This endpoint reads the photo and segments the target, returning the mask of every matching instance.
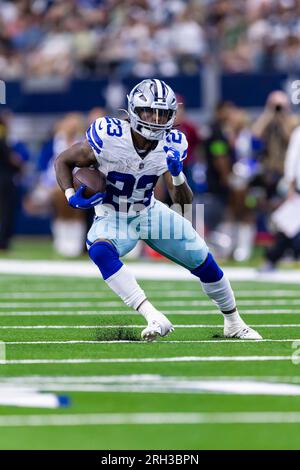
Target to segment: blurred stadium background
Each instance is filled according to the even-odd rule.
[[[291,84],[300,69],[300,2],[293,0],[210,0],[159,0],[119,1],[115,0],[24,1],[0,1],[0,77],[6,84],[7,105],[1,105],[1,144],[8,144],[10,155],[1,159],[1,254],[10,247],[19,248],[19,243],[10,245],[11,236],[54,236],[54,250],[64,256],[78,256],[84,248],[85,214],[74,214],[64,207],[63,198],[57,190],[53,170],[53,159],[62,149],[83,138],[85,129],[96,116],[108,114],[121,115],[118,108],[126,108],[126,94],[136,82],[145,77],[161,76],[175,89],[182,104],[176,124],[187,134],[191,150],[184,169],[195,194],[195,202],[206,202],[205,223],[207,238],[219,257],[242,262],[254,258],[257,265],[264,250],[252,250],[253,246],[269,247],[275,239],[276,249],[268,250],[263,268],[269,269],[282,257],[283,245],[291,249],[284,252],[298,258],[300,243],[296,238],[291,245],[282,239],[278,241],[270,224],[270,214],[286,196],[287,184],[284,179],[284,160],[291,133],[300,122],[297,108],[290,104]],[[59,242],[59,233],[74,233],[74,247],[69,249]],[[166,200],[165,188],[159,187],[158,192],[161,199]],[[49,242],[37,245],[51,254]],[[69,225],[56,224],[57,219],[69,219]],[[4,158],[9,159],[9,164],[2,163]],[[276,89],[282,92],[270,96]]]
[[[94,214],[70,209],[56,184],[53,166],[54,158],[67,147],[84,138],[85,129],[98,116],[109,114],[119,117],[127,106],[126,93],[144,77],[162,77],[176,92],[181,104],[175,124],[187,134],[190,151],[185,164],[186,175],[195,195],[194,203],[205,203],[205,232],[208,243],[223,265],[250,266],[265,273],[274,270],[280,262],[295,268],[300,254],[300,224],[289,231],[289,221],[280,227],[275,225],[273,215],[281,203],[298,195],[288,156],[299,148],[296,134],[300,125],[299,106],[292,101],[292,83],[300,77],[300,0],[0,0],[0,79],[6,84],[6,103],[0,104],[0,263],[3,273],[10,260],[44,260],[44,273],[51,270],[49,260],[63,260],[69,275],[73,271],[65,259],[85,260],[85,234]],[[299,394],[297,370],[291,362],[291,344],[300,333],[298,286],[290,284],[289,276],[275,284],[242,282],[241,271],[232,278],[247,321],[259,328],[268,343],[247,344],[216,340],[222,329],[214,308],[201,299],[197,284],[160,277],[143,283],[151,298],[178,324],[173,344],[163,341],[157,345],[108,344],[117,340],[136,341],[138,333],[130,329],[143,324],[96,280],[69,278],[22,276],[22,262],[14,276],[0,274],[1,341],[6,342],[9,364],[0,367],[2,389],[24,386],[43,391],[62,391],[71,395],[77,419],[56,415],[51,423],[50,410],[40,417],[43,428],[26,430],[34,410],[21,411],[19,416],[11,407],[1,407],[0,427],[6,427],[0,438],[1,448],[128,448],[230,448],[298,448]],[[185,390],[174,392],[177,379],[195,378],[236,381],[251,380],[249,396],[204,394],[201,385],[190,382]],[[187,413],[183,425],[164,415],[159,426],[111,427],[111,413],[118,412],[122,422],[129,424],[127,412]],[[253,380],[271,383],[280,381],[296,389],[269,392],[271,396],[256,398],[257,388]],[[129,256],[150,261],[160,257],[142,244]],[[159,358],[190,355],[203,357],[188,364],[164,363]],[[95,434],[93,426],[103,423],[103,413],[110,413],[103,434]],[[155,375],[162,393],[146,391]],[[156,196],[167,203],[166,187],[159,183]],[[149,364],[118,364],[131,357]],[[174,376],[169,384],[159,380],[157,374]],[[197,434],[193,423],[210,423]],[[227,362],[226,355],[244,358],[242,362]],[[73,422],[77,429],[63,428]],[[206,355],[220,358],[204,360]],[[251,411],[261,414],[251,418]],[[198,400],[200,385],[202,400]],[[253,269],[251,279],[257,278]]]

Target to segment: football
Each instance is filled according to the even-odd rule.
[[[106,189],[106,176],[102,172],[95,168],[78,168],[73,171],[73,185],[76,192],[82,184],[86,186],[84,193],[83,192],[84,197],[89,198],[97,193],[104,193]]]

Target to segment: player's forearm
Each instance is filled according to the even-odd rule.
[[[170,195],[173,202],[174,203],[179,204],[182,206],[186,204],[191,204],[193,199],[193,192],[185,180],[183,183],[179,185],[174,185],[173,183],[173,187]]]
[[[172,176],[168,170],[164,175],[164,179],[168,189],[168,191],[173,202],[182,206],[185,204],[191,204],[193,197],[193,193],[191,189],[187,183],[183,172],[180,172],[178,176]]]
[[[72,172],[75,166],[75,162],[74,164],[67,162],[64,158],[64,151],[62,154],[58,156],[55,162],[54,167],[55,165],[56,178],[59,185],[61,189],[65,192],[68,188],[72,188],[73,186],[73,181]]]
[[[95,164],[96,162],[94,155],[88,143],[84,142],[75,144],[65,151],[58,156],[55,161],[55,168],[57,181],[62,190],[65,191],[68,189],[73,187],[73,177],[72,172],[75,167],[88,167]]]

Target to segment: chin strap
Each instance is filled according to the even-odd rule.
[[[149,140],[157,141],[158,140],[162,140],[164,136],[165,131],[163,130],[157,131],[153,131],[144,127],[142,124],[138,124],[138,126],[136,130],[139,133],[145,138]],[[156,132],[160,132],[158,133],[162,135],[157,136],[152,134]],[[143,130],[147,132],[145,134],[143,131]],[[149,135],[146,135],[147,134]]]

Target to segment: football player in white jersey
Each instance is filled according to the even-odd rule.
[[[260,334],[246,325],[238,313],[233,292],[227,278],[214,259],[205,242],[193,228],[189,221],[154,198],[153,191],[158,178],[163,175],[172,200],[181,206],[192,203],[192,192],[187,183],[183,171],[183,161],[187,153],[188,145],[184,134],[173,128],[177,107],[176,97],[172,89],[163,81],[156,79],[147,79],[135,86],[128,96],[128,120],[121,120],[108,117],[97,119],[86,132],[86,141],[76,144],[58,156],[55,166],[58,183],[64,192],[69,203],[72,207],[85,209],[95,207],[95,220],[88,234],[87,241],[90,257],[98,267],[104,280],[109,286],[126,304],[142,314],[148,323],[141,337],[149,342],[160,336],[165,336],[173,331],[173,326],[163,313],[157,310],[148,299],[130,271],[119,259],[133,249],[139,239],[143,239],[147,244],[163,255],[188,269],[192,274],[198,277],[204,291],[218,307],[224,318],[224,336],[252,340],[261,339]],[[75,191],[73,187],[72,170],[76,167],[88,167],[95,166],[105,174],[107,179],[106,192],[97,194],[88,199],[83,197],[84,186]]]

